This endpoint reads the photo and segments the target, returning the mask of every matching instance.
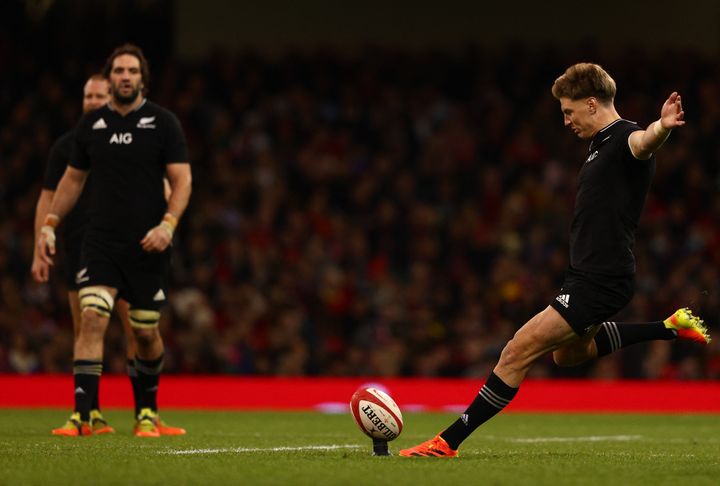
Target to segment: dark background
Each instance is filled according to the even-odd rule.
[[[366,2],[353,6],[332,2],[133,1],[3,1],[0,3],[0,341],[0,372],[67,372],[71,367],[72,332],[60,270],[48,286],[31,282],[32,220],[49,146],[78,120],[84,78],[100,69],[111,49],[128,40],[142,46],[151,64],[150,98],[172,109],[180,117],[190,144],[195,191],[175,244],[172,295],[162,323],[169,372],[298,375],[486,376],[504,343],[525,320],[551,302],[567,264],[567,232],[574,194],[574,178],[587,146],[566,130],[549,86],[568,65],[581,61],[601,62],[619,83],[616,104],[621,115],[645,125],[657,118],[661,104],[673,89],[682,93],[689,124],[674,134],[658,156],[658,171],[638,235],[638,287],[636,298],[616,320],[643,321],[664,318],[680,306],[692,305],[717,333],[720,248],[718,180],[720,91],[717,57],[720,46],[720,8],[716,2],[604,2],[594,5],[565,1],[486,5],[482,2]],[[546,360],[534,367],[535,376],[565,376],[698,379],[720,377],[719,348],[659,342],[639,346],[583,367],[559,370]],[[106,371],[124,371],[124,339],[116,322],[106,337]]]

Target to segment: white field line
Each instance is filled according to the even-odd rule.
[[[245,448],[241,447],[235,448],[196,449],[176,450],[171,450],[159,451],[158,454],[179,455],[194,455],[207,454],[230,453],[281,452],[308,451],[316,450],[325,451],[344,449],[356,449],[364,447],[359,445],[346,444],[344,445],[327,445],[309,446],[287,447],[259,448]]]
[[[339,445],[334,445],[301,446],[293,447],[253,448],[245,448],[241,447],[233,448],[194,449],[170,450],[159,451],[158,454],[173,455],[195,455],[229,453],[252,453],[310,451],[327,451],[345,449],[356,449],[363,448],[364,446],[352,444],[347,444]],[[610,436],[559,437],[539,437],[517,438],[490,436],[484,436],[484,438],[494,440],[500,440],[515,443],[555,443],[578,442],[620,442],[640,440],[644,437],[640,435],[614,435]]]
[[[508,442],[521,443],[537,443],[560,442],[622,442],[639,440],[643,438],[641,435],[613,435],[611,436],[596,436],[574,437],[546,437],[524,438],[505,438],[504,440]]]

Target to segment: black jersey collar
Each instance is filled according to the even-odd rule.
[[[130,112],[128,114],[135,112],[137,112],[147,103],[148,99],[144,98],[142,102],[134,109]],[[110,111],[117,112],[114,108],[111,102],[108,102],[107,105]]]
[[[620,118],[615,120],[597,132],[593,138],[589,147],[589,152],[593,152],[598,146],[609,140],[612,136],[613,132],[613,128],[618,126],[622,122],[637,124],[634,122]]]

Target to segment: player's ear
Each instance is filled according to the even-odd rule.
[[[594,115],[597,111],[598,102],[596,98],[592,97],[589,97],[586,102],[587,108],[588,108],[588,112],[592,115]]]

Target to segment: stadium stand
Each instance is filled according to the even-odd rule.
[[[563,130],[560,111],[549,90],[553,79],[576,58],[574,53],[514,46],[494,53],[471,47],[455,53],[374,49],[352,56],[323,51],[266,59],[253,51],[234,56],[220,52],[195,64],[167,61],[155,67],[149,97],[179,114],[187,134],[194,168],[195,191],[176,243],[170,304],[161,324],[167,340],[166,370],[171,373],[219,373],[235,375],[485,377],[505,341],[527,317],[550,302],[567,264],[567,232],[578,165],[588,147]],[[719,318],[720,218],[720,72],[714,60],[683,52],[681,68],[669,74],[661,54],[647,54],[641,66],[630,52],[607,63],[622,88],[616,103],[623,116],[644,125],[655,119],[658,103],[674,88],[682,93],[689,125],[672,136],[661,157],[638,237],[637,295],[618,320],[660,319],[690,302],[717,335]],[[61,277],[47,285],[34,284],[30,276],[33,211],[51,141],[78,120],[77,94],[85,76],[98,68],[75,58],[53,63],[7,51],[1,55],[16,71],[2,81],[0,142],[0,373],[70,372],[72,328]],[[679,343],[655,342],[638,346],[578,369],[559,369],[549,360],[534,368],[533,377],[720,379],[720,349],[715,345],[702,349]],[[124,373],[125,361],[121,326],[112,324],[106,339],[106,371]]]

